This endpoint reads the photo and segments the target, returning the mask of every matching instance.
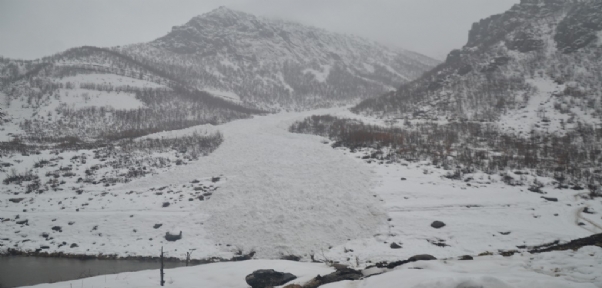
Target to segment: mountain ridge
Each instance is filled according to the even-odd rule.
[[[550,119],[560,122],[555,126],[580,122],[591,124],[601,123],[600,91],[602,43],[599,39],[602,31],[602,1],[596,0],[570,1],[550,0],[523,0],[504,13],[489,17],[473,24],[467,43],[463,48],[448,53],[446,61],[413,82],[403,85],[395,92],[362,102],[351,110],[357,113],[403,118],[409,117],[481,120],[490,121],[519,121],[521,114],[541,114],[526,120],[528,127],[523,127],[521,131],[534,130]]]
[[[340,34],[292,22],[264,18],[222,7],[210,12],[194,17],[184,25],[174,26],[168,34],[148,43],[134,44],[118,48],[121,53],[134,55],[162,65],[183,66],[189,75],[185,77],[191,86],[227,91],[238,95],[245,104],[266,109],[282,109],[313,108],[336,103],[347,103],[351,100],[366,98],[392,88],[399,84],[415,78],[438,62],[415,52],[397,51],[359,37]],[[315,101],[318,94],[322,100]]]

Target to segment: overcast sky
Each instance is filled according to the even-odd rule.
[[[191,18],[222,6],[258,15],[290,20],[337,32],[354,34],[388,44],[419,52],[442,60],[450,50],[464,46],[472,23],[488,16],[505,11],[520,0],[218,0],[35,0],[0,0],[0,55],[11,58],[32,59],[53,54],[72,47],[85,45],[104,46],[114,46],[149,41],[168,33],[172,26],[184,24]]]

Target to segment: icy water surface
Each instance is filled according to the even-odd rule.
[[[106,275],[106,278],[113,280],[118,277],[117,273],[156,269],[159,275],[159,261],[125,260],[84,260],[60,258],[18,256],[11,256],[9,257],[0,257],[0,288],[19,287],[54,282],[64,281],[100,275]],[[179,262],[165,262],[165,268],[173,268],[185,266],[185,263]],[[85,278],[83,278],[83,287],[87,287]],[[166,277],[170,273],[166,271]]]

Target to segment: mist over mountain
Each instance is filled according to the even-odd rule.
[[[452,51],[444,62],[418,79],[402,86],[396,92],[388,93],[378,98],[366,100],[353,109],[356,113],[402,117],[465,119],[510,122],[523,122],[523,130],[556,130],[563,125],[574,126],[576,122],[599,123],[602,118],[602,1],[596,0],[575,1],[545,0],[523,0],[504,13],[484,19],[474,24],[469,34],[469,40],[462,49]],[[525,115],[536,115],[532,119]],[[540,127],[543,121],[547,127]]]

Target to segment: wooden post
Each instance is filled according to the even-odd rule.
[[[163,273],[164,268],[164,264],[163,257],[164,259],[163,247],[161,247],[160,262],[160,285],[163,286],[164,286],[165,281],[164,280],[164,271]]]
[[[189,249],[188,253],[187,251],[186,254],[186,266],[189,266],[190,258],[193,251],[197,249]]]

